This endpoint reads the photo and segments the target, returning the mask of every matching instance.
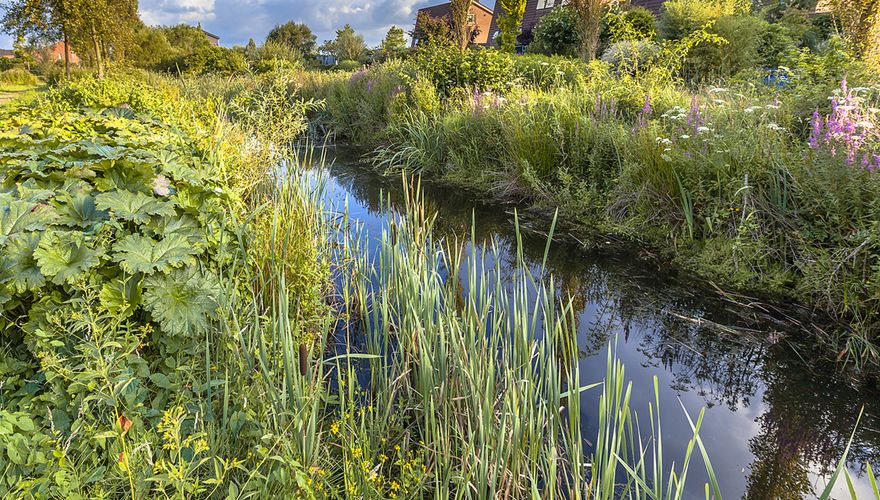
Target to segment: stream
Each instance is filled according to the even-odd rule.
[[[816,361],[809,338],[812,326],[807,313],[793,306],[744,305],[748,298],[722,295],[703,282],[682,275],[632,251],[616,250],[610,242],[605,249],[587,251],[575,243],[554,242],[547,264],[560,298],[572,296],[576,311],[581,383],[599,382],[605,375],[607,346],[616,344],[616,354],[626,366],[626,379],[633,382],[632,407],[648,423],[648,405],[654,401],[653,377],[658,377],[665,464],[675,463],[678,470],[692,432],[684,411],[695,420],[701,408],[706,408],[701,434],[723,493],[727,498],[815,498],[825,489],[831,473],[844,451],[863,405],[865,409],[846,462],[859,498],[873,498],[869,482],[863,471],[866,463],[880,469],[880,392],[855,385],[832,366]],[[356,155],[344,149],[327,148],[328,177],[325,200],[334,211],[346,210],[367,236],[366,251],[373,251],[383,228],[402,201],[402,179],[381,177],[358,163]],[[481,203],[463,191],[422,183],[426,206],[438,214],[434,235],[470,238],[473,219],[476,238],[469,248],[481,248],[494,240],[508,269],[516,264],[514,216],[508,207]],[[599,390],[582,393],[582,421],[587,439],[596,436]],[[698,452],[688,471],[686,498],[705,498],[706,473]],[[522,236],[526,263],[538,272],[545,249],[546,235],[527,233]],[[835,485],[833,498],[850,498],[842,475]]]

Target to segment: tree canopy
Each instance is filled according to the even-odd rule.
[[[295,49],[305,55],[309,55],[314,53],[316,45],[316,37],[311,30],[306,24],[289,21],[288,22],[274,27],[268,35],[266,41],[282,44]]]

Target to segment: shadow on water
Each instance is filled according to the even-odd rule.
[[[557,242],[552,246],[545,271],[552,276],[558,300],[572,298],[576,314],[582,383],[592,383],[604,377],[607,346],[616,339],[618,356],[626,364],[627,378],[633,381],[632,407],[641,415],[648,415],[648,403],[653,401],[653,376],[659,379],[665,452],[670,460],[681,458],[692,434],[682,408],[695,416],[703,406],[707,408],[701,434],[725,495],[754,499],[814,497],[824,489],[829,473],[841,456],[863,405],[866,411],[855,436],[848,463],[859,497],[870,497],[868,481],[861,472],[865,463],[880,464],[880,395],[876,390],[854,386],[831,366],[822,365],[811,356],[809,316],[793,307],[744,307],[719,295],[706,285],[657,266],[626,250],[587,252],[573,243]],[[449,241],[461,241],[467,250],[497,244],[505,268],[513,269],[516,259],[514,217],[503,208],[475,201],[467,192],[422,184],[427,208],[438,213],[434,234]],[[403,179],[382,177],[357,164],[357,157],[342,149],[327,152],[332,161],[326,198],[330,205],[341,211],[346,205],[350,220],[358,222],[367,236],[365,251],[372,252],[391,212],[402,205]],[[547,236],[526,233],[523,238],[523,256],[533,270],[540,272]],[[598,392],[586,391],[581,405],[586,437],[597,433]],[[688,476],[688,497],[704,497],[705,472],[694,466]],[[837,481],[834,498],[847,497],[843,481]],[[476,242],[469,241],[473,223]]]

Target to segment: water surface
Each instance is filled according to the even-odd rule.
[[[581,383],[592,383],[604,378],[608,344],[613,342],[633,384],[632,407],[648,422],[648,404],[654,400],[653,377],[659,378],[665,464],[680,464],[692,432],[683,411],[696,418],[701,408],[706,408],[701,437],[707,448],[725,498],[813,498],[822,492],[853,431],[861,407],[866,410],[855,436],[848,466],[860,499],[873,497],[863,470],[865,463],[880,466],[880,394],[874,389],[857,386],[818,359],[807,342],[814,326],[808,314],[791,306],[741,305],[745,298],[727,298],[698,280],[682,276],[656,262],[610,244],[601,251],[588,251],[574,243],[556,242],[551,249],[547,265],[555,280],[557,297],[572,297],[576,308]],[[328,153],[329,179],[325,199],[340,212],[347,206],[349,218],[359,224],[367,236],[366,251],[373,251],[391,214],[402,205],[403,181],[377,176],[359,163],[350,151],[330,149]],[[464,191],[423,184],[426,206],[437,213],[436,236],[469,240],[473,220],[476,239],[468,245],[469,250],[495,243],[507,269],[515,266],[515,231],[513,214],[503,206],[482,203]],[[539,273],[547,238],[539,234],[526,234],[523,240],[525,261]],[[597,433],[598,390],[583,393],[582,418],[587,439]],[[687,498],[704,498],[705,471],[699,459],[689,468]],[[834,498],[850,498],[841,479],[835,486]]]

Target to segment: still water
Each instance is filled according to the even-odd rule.
[[[874,498],[862,469],[869,462],[876,472],[880,463],[880,391],[855,384],[818,360],[807,340],[814,326],[808,313],[792,306],[742,305],[748,298],[723,296],[706,284],[680,275],[613,243],[601,251],[588,251],[576,243],[556,242],[551,249],[547,265],[555,280],[558,297],[573,297],[577,315],[581,383],[592,383],[604,378],[608,344],[617,342],[617,356],[625,363],[627,379],[633,381],[632,408],[647,419],[649,402],[654,401],[653,376],[659,379],[665,464],[674,460],[678,469],[692,433],[683,411],[696,418],[701,408],[706,408],[701,433],[725,498],[814,498],[822,492],[853,431],[861,407],[866,410],[855,436],[847,465],[859,498]],[[329,207],[347,214],[367,234],[367,251],[371,251],[394,210],[403,204],[403,180],[378,176],[357,162],[357,156],[346,150],[327,149],[329,178],[325,196]],[[516,263],[514,217],[507,207],[482,203],[463,191],[423,184],[426,206],[438,214],[435,235],[469,238],[474,220],[476,240],[469,243],[477,249],[495,242],[511,267]],[[583,393],[582,418],[587,438],[597,433],[598,390]],[[523,240],[525,260],[539,269],[547,236],[526,234]],[[689,469],[687,498],[704,498],[705,471],[698,457]],[[836,483],[833,498],[849,498],[843,479]]]

